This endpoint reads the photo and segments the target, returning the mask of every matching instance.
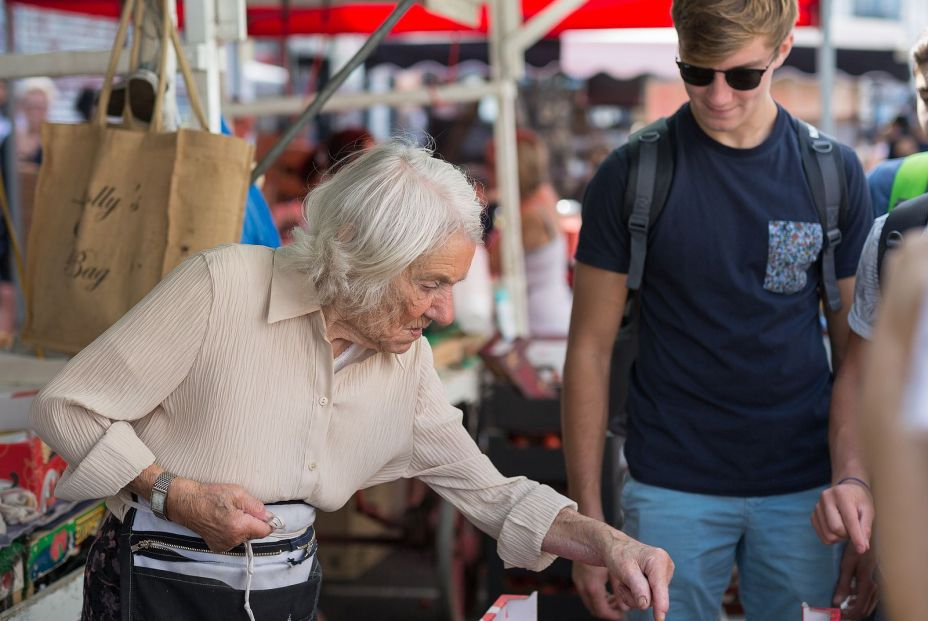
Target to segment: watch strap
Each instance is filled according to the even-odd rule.
[[[172,482],[177,476],[164,470],[157,478],[152,488],[150,504],[153,514],[160,519],[167,520],[166,511],[166,503],[168,491]]]

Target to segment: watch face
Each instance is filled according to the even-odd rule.
[[[151,507],[153,512],[160,515],[164,515],[164,507],[166,496],[165,494],[161,492],[156,491],[152,493],[151,500]]]

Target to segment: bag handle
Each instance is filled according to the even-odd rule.
[[[209,132],[209,125],[201,102],[196,84],[193,78],[192,72],[180,41],[176,25],[173,20],[168,17],[168,4],[169,0],[164,0],[164,12],[166,25],[166,31],[169,27],[170,35],[174,47],[177,60],[187,88],[187,93],[194,113],[200,125],[203,130]]]
[[[202,129],[209,132],[209,127],[189,64],[183,51],[174,21],[170,17],[170,0],[162,0],[162,12],[161,63],[154,107],[149,132],[160,133],[162,129],[162,116],[163,104],[167,86],[167,75],[166,70],[169,45],[173,45],[186,86],[192,109]],[[130,56],[130,65],[137,65],[140,39],[139,35],[144,3],[138,5],[137,0],[126,0],[111,54],[93,123],[101,127],[106,126],[106,110],[108,106],[120,54],[125,44],[128,31],[128,23],[131,16],[135,16],[134,24],[136,28]],[[128,122],[132,121],[128,92],[122,118]]]
[[[103,85],[98,100],[97,108],[94,115],[93,123],[98,126],[106,126],[106,114],[112,90],[112,84],[121,51],[124,46],[127,35],[129,20],[137,0],[126,0],[123,9],[104,79]]]

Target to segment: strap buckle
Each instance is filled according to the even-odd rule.
[[[831,153],[833,149],[832,143],[826,140],[817,139],[813,141],[812,146],[815,151],[819,153],[826,154]]]
[[[827,236],[828,241],[830,246],[835,246],[841,243],[843,238],[842,234],[840,229],[833,229],[828,231]]]
[[[648,215],[632,213],[629,219],[628,226],[631,232],[643,234],[647,232],[650,223]]]

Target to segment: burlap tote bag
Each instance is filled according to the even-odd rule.
[[[106,111],[119,55],[126,41],[129,20],[136,9],[136,0],[126,1],[95,118],[89,123],[77,125],[47,124],[43,127],[43,160],[36,188],[34,217],[29,233],[26,282],[27,310],[23,339],[35,345],[70,353],[77,352],[103,332],[151,290],[158,281],[188,256],[200,250],[240,239],[254,147],[239,138],[210,133],[172,20],[165,17],[161,44],[163,69],[170,44],[175,50],[200,127],[165,133],[160,126],[167,79],[162,68],[151,125],[145,128],[133,127],[127,110],[122,125],[107,125]],[[137,57],[137,46],[133,44],[132,63]]]

